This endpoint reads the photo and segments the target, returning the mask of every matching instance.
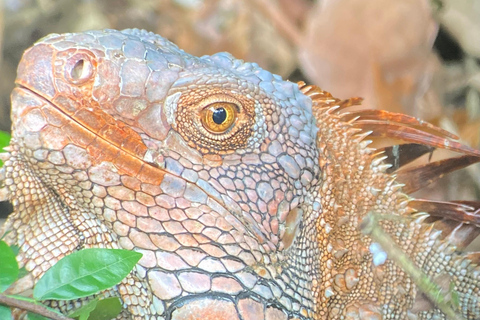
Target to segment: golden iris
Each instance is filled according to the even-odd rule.
[[[219,134],[225,132],[232,127],[236,119],[237,113],[237,107],[234,103],[220,102],[216,102],[218,103],[213,103],[204,108],[201,112],[201,117],[203,125],[209,132]]]

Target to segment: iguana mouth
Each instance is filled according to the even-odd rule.
[[[42,116],[54,116],[57,120],[65,123],[67,129],[70,129],[66,133],[75,145],[82,147],[90,154],[93,164],[100,163],[106,161],[110,162],[115,165],[120,172],[124,172],[137,177],[143,181],[152,184],[159,185],[167,171],[163,169],[156,163],[152,161],[145,161],[146,155],[149,155],[149,150],[138,133],[119,120],[114,119],[100,108],[94,108],[84,107],[70,114],[66,112],[64,107],[60,106],[58,102],[52,101],[41,93],[25,84],[17,83],[17,90],[25,93],[24,94],[33,96],[35,100],[40,100],[42,105],[48,105],[48,115]],[[45,139],[45,143],[49,143],[48,139]]]

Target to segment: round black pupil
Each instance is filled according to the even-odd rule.
[[[212,116],[213,120],[215,123],[220,125],[221,124],[225,121],[227,117],[227,113],[225,109],[223,108],[218,108],[213,111],[213,115]]]

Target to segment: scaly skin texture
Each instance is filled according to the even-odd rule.
[[[30,272],[10,290],[15,293],[30,289],[46,270],[65,255],[85,247],[122,248],[141,252],[144,256],[131,274],[106,294],[119,296],[126,307],[118,319],[393,319],[446,317],[433,306],[419,310],[414,303],[422,297],[412,280],[392,260],[376,265],[368,248],[373,242],[358,229],[363,217],[370,211],[397,216],[396,220],[383,221],[382,226],[428,276],[450,278],[460,298],[461,312],[468,320],[480,317],[479,268],[455,250],[454,245],[466,245],[466,241],[454,243],[451,231],[440,236],[433,224],[407,218],[415,209],[376,151],[364,140],[370,122],[349,120],[339,110],[355,101],[341,101],[314,87],[288,82],[252,64],[237,60],[225,52],[199,58],[185,53],[160,36],[137,30],[107,30],[45,37],[25,53],[18,69],[17,87],[12,94],[13,137],[4,169],[4,193],[15,207],[5,225],[6,242],[20,246],[18,262]],[[478,157],[477,152],[450,141],[438,145]],[[70,303],[48,302],[65,312],[81,305],[84,300]],[[466,229],[460,222],[456,231]],[[223,114],[212,115],[222,108]]]

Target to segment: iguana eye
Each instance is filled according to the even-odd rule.
[[[206,130],[212,133],[216,134],[220,134],[224,133],[233,127],[237,118],[237,113],[238,107],[232,103],[219,102],[217,103],[213,103],[204,108],[201,112],[201,118],[202,124]]]
[[[210,88],[198,87],[182,94],[175,103],[175,107],[170,106],[167,101],[165,109],[167,113],[167,118],[169,117],[168,112],[175,111],[175,119],[173,127],[191,147],[195,148],[204,154],[226,154],[235,152],[235,150],[247,147],[251,139],[255,122],[255,100],[247,95],[234,92],[218,88]]]

